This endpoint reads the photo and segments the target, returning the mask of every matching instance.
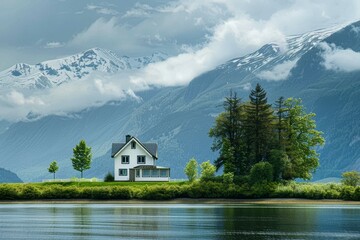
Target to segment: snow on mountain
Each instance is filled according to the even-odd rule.
[[[0,85],[1,89],[43,89],[58,86],[64,83],[80,79],[94,72],[113,74],[122,71],[138,69],[142,68],[150,63],[152,63],[165,60],[167,56],[161,53],[156,53],[150,56],[133,58],[125,56],[119,56],[115,53],[111,51],[99,48],[93,48],[78,54],[59,59],[46,61],[33,65],[22,63],[17,64],[6,70],[0,72]]]
[[[219,66],[218,68],[223,69],[227,69],[230,71],[236,71],[240,70],[255,73],[253,74],[258,74],[262,71],[268,70],[279,64],[289,61],[296,61],[305,53],[314,47],[318,43],[343,27],[344,26],[337,26],[330,28],[322,29],[297,35],[290,36],[286,38],[287,46],[280,46],[274,43],[267,44],[262,47],[258,50],[252,53],[245,56],[239,57],[231,60],[224,64]]]

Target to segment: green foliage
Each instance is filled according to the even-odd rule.
[[[257,163],[251,168],[250,173],[250,182],[254,184],[255,183],[260,183],[265,184],[269,182],[273,181],[273,166],[268,162],[260,162],[258,163]]]
[[[18,199],[18,193],[17,188],[13,187],[13,185],[4,184],[0,184],[0,200],[14,200]]]
[[[83,178],[83,171],[89,169],[90,169],[92,155],[91,152],[91,148],[87,146],[85,140],[81,140],[78,145],[77,144],[75,148],[73,148],[73,157],[71,158],[73,167],[76,170],[81,172],[81,178]]]
[[[300,99],[288,98],[290,99],[285,100],[284,105],[287,110],[287,115],[285,121],[286,136],[285,145],[286,153],[289,159],[289,163],[286,167],[282,177],[285,179],[293,179],[298,178],[307,179],[311,179],[311,173],[319,166],[319,156],[314,148],[317,146],[323,145],[325,141],[322,136],[322,132],[316,130],[316,126],[314,118],[316,114],[312,113],[307,114],[301,104],[302,103]]]
[[[55,180],[55,174],[58,170],[59,168],[55,159],[53,162],[51,162],[49,167],[48,170],[50,173],[53,173],[53,177]]]
[[[258,83],[255,88],[251,92],[249,96],[250,101],[242,104],[239,98],[231,92],[229,97],[226,97],[224,103],[224,111],[215,119],[215,125],[209,130],[209,136],[213,138],[213,143],[212,150],[220,153],[218,159],[214,162],[217,169],[224,167],[224,173],[233,172],[235,176],[245,176],[249,174],[251,168],[257,163],[263,161],[270,162],[273,166],[274,180],[278,181],[283,180],[293,180],[297,178],[310,179],[313,173],[319,164],[319,156],[316,151],[316,147],[323,145],[325,141],[322,136],[322,132],[316,130],[315,117],[315,113],[306,113],[300,99],[289,98],[285,100],[282,96],[277,100],[273,109],[267,102],[267,95],[264,89]]]
[[[190,182],[194,182],[192,181],[196,180],[198,173],[198,164],[195,158],[191,158],[185,167],[184,171],[188,178]]]
[[[104,182],[114,182],[114,177],[112,173],[108,172],[104,178]]]
[[[244,136],[243,121],[244,123],[244,108],[241,104],[241,99],[237,97],[237,95],[230,92],[230,96],[225,98],[224,105],[224,109],[225,111],[218,116],[215,121],[215,125],[209,131],[209,136],[213,138],[212,151],[220,151],[220,155],[215,162],[216,168],[224,167],[224,173],[231,172],[235,172],[237,175],[242,174],[246,171],[245,151]]]
[[[249,161],[252,165],[266,159],[273,137],[273,119],[274,121],[273,111],[270,104],[267,103],[267,98],[265,90],[258,83],[255,88],[251,92],[249,96],[250,102],[245,106],[246,114],[245,128],[247,141],[248,143],[247,150],[248,148],[247,154],[250,158]]]
[[[209,180],[215,176],[216,167],[212,164],[211,164],[209,160],[200,164],[201,172],[201,178],[199,178],[203,181],[205,181]]]
[[[289,168],[289,160],[287,155],[285,151],[282,150],[272,149],[269,154],[269,163],[273,166],[274,180],[277,181],[282,179],[283,175],[283,174],[285,170],[290,171],[288,168]]]
[[[349,172],[344,172],[342,175],[342,179],[341,181],[344,185],[351,186],[355,187],[360,184],[360,173],[357,171],[347,171]]]
[[[224,173],[223,176],[223,183],[227,185],[233,184],[234,182],[234,173],[230,172],[226,173]]]

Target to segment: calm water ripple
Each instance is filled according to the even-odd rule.
[[[0,204],[0,239],[126,239],[248,239],[253,240],[286,239],[360,239],[360,207],[355,205],[280,205],[222,204],[89,204]]]

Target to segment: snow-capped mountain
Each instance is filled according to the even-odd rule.
[[[102,178],[108,171],[113,171],[113,164],[110,154],[111,142],[122,142],[126,134],[136,135],[142,141],[158,142],[159,148],[159,157],[158,164],[171,167],[171,178],[184,178],[183,170],[186,163],[193,156],[200,162],[215,159],[218,155],[210,150],[212,140],[208,136],[208,132],[214,123],[214,117],[222,111],[222,102],[231,90],[236,91],[243,101],[247,101],[250,89],[258,82],[266,89],[270,103],[280,96],[302,98],[307,111],[315,111],[318,129],[325,133],[326,144],[320,151],[320,168],[314,177],[319,178],[340,176],[341,171],[356,169],[360,170],[360,121],[360,111],[358,107],[360,100],[360,79],[359,71],[343,72],[326,69],[322,63],[322,49],[319,44],[333,44],[343,49],[351,49],[355,52],[360,52],[360,35],[352,29],[360,27],[360,21],[345,28],[334,28],[315,31],[300,35],[288,37],[286,47],[270,43],[251,54],[230,60],[216,68],[193,79],[187,87],[158,88],[138,93],[143,101],[126,100],[96,107],[77,113],[76,117],[56,116],[49,116],[29,122],[20,122],[12,125],[0,134],[0,162],[0,166],[14,171],[25,181],[40,180],[49,176],[46,170],[51,160],[56,159],[61,167],[60,177],[72,177],[77,173],[72,169],[70,160],[73,148],[81,139],[85,139],[92,148],[94,158],[91,169],[86,172],[86,176]],[[281,79],[265,79],[279,70],[277,67],[291,62],[290,66],[286,66],[286,74],[280,75]],[[83,64],[80,69],[92,69],[91,60],[76,60],[76,64]],[[110,57],[106,57],[108,64],[95,64],[105,72],[115,66],[110,63]],[[76,76],[76,66],[71,66],[70,59],[66,65],[70,67],[71,76]],[[128,61],[132,68],[145,66],[137,60],[138,65]],[[93,59],[101,62],[101,58],[98,52]],[[49,64],[54,69],[59,69],[62,65]],[[27,67],[19,65],[18,68],[26,72]],[[116,62],[116,66],[128,66]]]
[[[125,56],[119,56],[115,53],[111,51],[99,48],[93,48],[78,54],[63,58],[46,61],[33,65],[22,63],[17,64],[6,70],[0,72],[0,85],[2,89],[40,89],[49,88],[60,85],[64,83],[77,80],[86,77],[94,72],[112,74],[123,71],[138,69],[142,68],[150,63],[152,63],[165,60],[167,56],[165,54],[159,53],[152,54],[151,56],[132,58]]]

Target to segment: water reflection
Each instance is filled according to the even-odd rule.
[[[269,205],[185,204],[38,204],[0,204],[0,239],[190,239],[252,239],[256,240],[269,239],[360,239],[359,221],[360,217],[360,210],[359,206],[329,205],[325,206],[308,205],[304,206],[298,205]]]

